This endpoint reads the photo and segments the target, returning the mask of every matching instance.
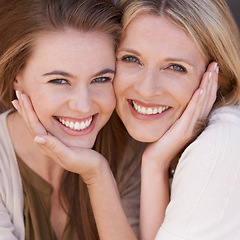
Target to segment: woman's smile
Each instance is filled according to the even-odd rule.
[[[97,114],[84,118],[75,118],[59,116],[54,117],[57,121],[60,127],[66,134],[74,136],[79,136],[89,134],[94,128],[98,115],[99,114]]]
[[[179,118],[185,109],[193,94],[198,87],[202,76],[206,69],[206,63],[193,40],[182,30],[165,18],[152,15],[147,15],[141,14],[132,19],[130,23],[125,30],[124,36],[117,51],[117,60],[116,75],[114,81],[114,86],[117,99],[117,111],[127,130],[134,139],[143,142],[153,142],[159,139]],[[178,36],[177,42],[175,37]]]
[[[144,103],[144,102],[137,100],[128,100],[130,108],[133,114],[139,119],[143,120],[147,120],[152,121],[152,120],[160,118],[170,107],[170,106],[155,104]]]
[[[106,34],[99,32],[81,32],[71,29],[67,29],[64,31],[43,33],[35,40],[35,47],[29,61],[17,76],[17,84],[21,91],[29,96],[38,118],[48,132],[60,140],[66,145],[70,147],[78,147],[91,148],[95,141],[97,134],[109,119],[114,109],[116,102],[112,83],[115,71],[115,50],[111,38]],[[99,59],[104,59],[104,61],[99,61]]]

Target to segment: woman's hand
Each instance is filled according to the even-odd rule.
[[[13,104],[23,118],[27,127],[35,142],[39,144],[42,150],[43,154],[53,160],[66,170],[80,174],[85,182],[88,184],[92,184],[92,182],[99,172],[105,168],[108,168],[108,164],[106,160],[102,155],[91,149],[81,148],[70,148],[65,145],[60,141],[49,133],[48,134],[46,130],[39,120],[35,112],[30,99],[26,94],[20,92],[16,92],[18,99],[13,101]]]

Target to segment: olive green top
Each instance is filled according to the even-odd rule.
[[[56,236],[50,222],[51,202],[51,196],[53,189],[51,185],[30,168],[19,158],[17,158],[21,176],[22,180],[24,197],[24,210],[25,230],[25,240],[57,240]],[[77,234],[72,229],[69,223],[69,219],[68,218],[61,240],[72,240],[77,239]]]

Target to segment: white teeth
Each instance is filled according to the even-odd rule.
[[[65,120],[58,117],[59,118],[57,118],[59,122],[60,122],[67,127],[73,130],[80,131],[85,129],[89,127],[92,121],[92,116],[89,120],[78,122],[70,122],[67,120],[66,122]]]
[[[141,114],[146,115],[153,115],[161,113],[167,110],[168,108],[169,110],[169,106],[162,107],[156,108],[150,108],[142,107],[138,105],[133,100],[132,102],[134,110]]]

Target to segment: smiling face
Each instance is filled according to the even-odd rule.
[[[117,111],[127,130],[134,139],[143,142],[152,142],[158,140],[172,125],[182,114],[195,90],[198,88],[202,76],[206,68],[206,64],[204,59],[191,39],[185,32],[169,21],[162,17],[146,14],[142,14],[135,17],[129,24],[124,33],[123,38],[117,53],[117,62],[116,75],[114,81],[114,86],[117,99]]]
[[[66,29],[65,31],[47,32],[43,34],[36,39],[32,55],[24,67],[16,77],[15,88],[24,92],[30,97],[37,116],[48,132],[56,137],[69,147],[77,147],[92,148],[99,130],[103,127],[108,120],[115,106],[115,97],[112,84],[115,70],[115,54],[113,41],[109,35],[98,32],[82,32],[71,29]]]

